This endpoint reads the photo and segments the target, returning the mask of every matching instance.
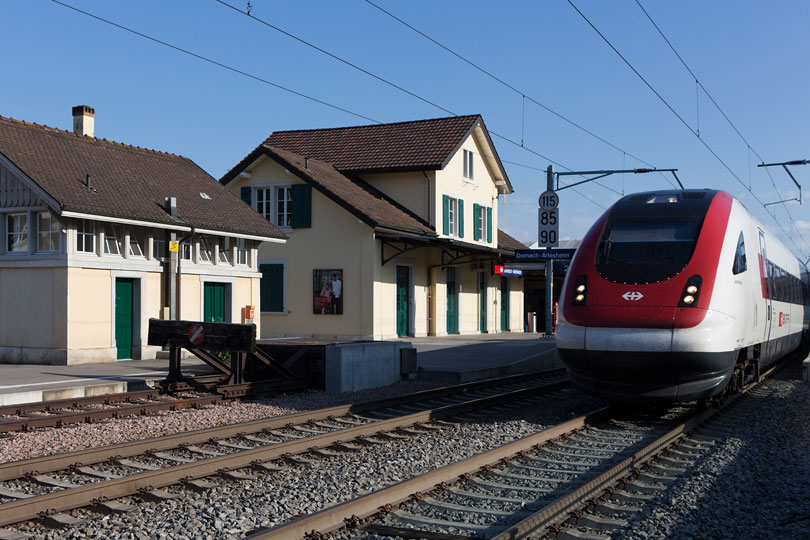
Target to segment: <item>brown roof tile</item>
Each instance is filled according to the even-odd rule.
[[[275,238],[286,238],[282,232],[250,208],[192,161],[181,156],[149,150],[105,140],[78,136],[71,132],[0,117],[0,151],[61,205],[61,210],[163,223],[177,223],[163,210],[164,198],[170,195],[178,199],[178,216],[184,225]],[[91,174],[92,191],[85,187],[86,174]],[[210,199],[203,198],[200,193],[205,193]]]
[[[409,170],[440,170],[457,147],[481,119],[479,115],[464,116],[385,124],[338,128],[274,132],[263,144],[286,150],[302,156],[315,158],[331,164],[338,170],[345,172],[375,172]]]
[[[359,217],[371,226],[388,228],[420,235],[435,236],[435,231],[423,220],[380,191],[358,178],[347,176],[338,171],[331,164],[310,157],[306,163],[304,157],[288,151],[263,144],[261,148],[264,153],[307,182],[331,199]]]
[[[498,248],[508,250],[527,249],[529,248],[503,231],[498,228]]]

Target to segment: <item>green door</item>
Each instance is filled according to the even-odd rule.
[[[225,322],[226,291],[228,284],[216,283],[204,283],[204,322]]]
[[[484,272],[479,272],[479,323],[480,333],[487,333],[487,301],[486,278]]]
[[[133,333],[133,292],[134,284],[132,279],[116,279],[115,318],[115,336],[117,352],[117,359],[129,359],[133,357],[132,351]]]
[[[501,277],[501,330],[506,332],[509,328],[509,285],[507,277]]]
[[[397,318],[396,323],[398,336],[404,336],[408,335],[410,315],[409,317],[410,295],[410,284],[409,267],[405,266],[396,266],[397,305]]]
[[[456,269],[453,267],[448,267],[445,269],[446,275],[447,301],[446,322],[447,320],[446,327],[447,334],[458,334],[457,324],[458,302],[458,294],[456,280]]]

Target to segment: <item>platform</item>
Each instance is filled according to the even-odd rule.
[[[411,343],[417,350],[418,379],[449,384],[457,384],[489,378],[504,376],[537,370],[562,368],[563,365],[556,354],[555,339],[542,337],[538,334],[505,332],[493,334],[458,335],[441,337],[403,338]]]
[[[534,334],[514,333],[419,338],[407,337],[395,341],[410,342],[417,351],[417,379],[448,384],[454,384],[542,369],[551,369],[563,366],[556,357],[554,341]],[[18,364],[0,364],[0,405],[5,405],[121,392],[144,389],[165,378],[169,368],[167,359],[138,360],[65,366]],[[215,373],[208,365],[193,356],[182,360],[183,376],[193,376]],[[327,343],[334,344],[337,340],[263,340],[259,343],[278,342],[317,345]]]

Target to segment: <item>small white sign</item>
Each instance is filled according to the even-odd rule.
[[[547,190],[540,195],[539,201],[539,205],[542,210],[550,211],[554,210],[558,207],[559,203],[559,198],[555,191]]]
[[[538,246],[547,248],[559,246],[559,209],[549,210],[543,210],[542,208],[538,210]]]

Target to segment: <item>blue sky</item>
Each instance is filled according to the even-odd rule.
[[[796,253],[810,256],[810,201],[769,206],[776,222],[747,190],[766,203],[799,195],[783,169],[771,169],[773,182],[754,155],[695,82],[633,0],[571,0],[690,125],[742,181],[737,180],[615,54],[566,0],[499,2],[480,1],[374,0],[377,4],[547,106],[620,148],[613,148],[552,115],[427,40],[362,0],[291,2],[251,0],[253,14],[457,114],[481,113],[489,129],[573,170],[645,167],[627,153],[660,168],[676,168],[686,187],[725,189],[737,197]],[[366,124],[370,121],[318,104],[115,28],[47,0],[2,0],[0,115],[71,129],[70,107],[83,103],[96,108],[96,136],[188,156],[217,179],[273,131]],[[810,72],[805,68],[809,50],[806,32],[810,3],[802,1],[639,1],[751,146],[767,163],[810,158]],[[213,0],[64,0],[68,4],[272,82],[382,122],[441,117],[448,113],[369,77]],[[496,137],[494,141],[515,189],[501,209],[501,228],[523,241],[536,240],[537,197],[545,188],[546,159]],[[621,193],[671,187],[661,175],[618,175],[603,181],[607,188],[592,184],[561,192],[561,238],[578,238]],[[810,165],[792,169],[799,182],[810,188]],[[227,0],[243,10],[247,1]]]

